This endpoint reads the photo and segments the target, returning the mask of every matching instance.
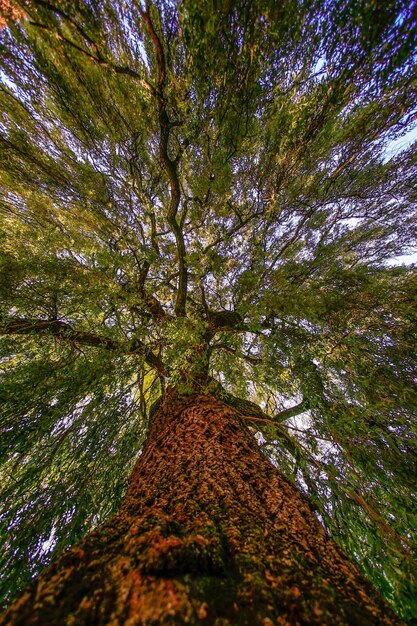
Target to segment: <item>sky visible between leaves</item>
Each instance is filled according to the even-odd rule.
[[[94,14],[90,2],[62,2],[54,13],[53,3],[28,2],[33,24],[13,24],[2,32],[1,138],[5,147],[0,157],[2,232],[1,256],[1,362],[3,509],[0,529],[6,549],[1,567],[10,576],[1,590],[7,600],[52,557],[113,512],[120,501],[130,468],[142,446],[151,405],[167,382],[178,383],[196,355],[195,346],[206,342],[212,390],[258,404],[270,422],[259,426],[264,453],[312,499],[325,526],[404,617],[417,616],[416,542],[416,335],[415,216],[415,64],[410,3],[372,0],[219,3],[215,12],[208,0],[154,3],[146,16],[146,4],[94,0]],[[181,184],[178,204],[172,201],[178,180]],[[187,287],[178,299],[180,280]]]

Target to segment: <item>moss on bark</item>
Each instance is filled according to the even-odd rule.
[[[232,409],[211,395],[181,397],[170,391],[155,413],[145,449],[134,469],[121,509],[109,522],[92,532],[45,570],[0,619],[0,625],[51,626],[108,625],[205,624],[212,626],[325,624],[338,625],[401,624],[397,618],[318,523],[308,502],[263,456],[241,417]]]

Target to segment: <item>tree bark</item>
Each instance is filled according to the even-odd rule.
[[[339,625],[400,624],[399,620],[318,523],[307,500],[263,456],[245,423],[236,411],[211,395],[180,397],[171,390],[155,413],[145,448],[135,467],[120,511],[107,523],[90,533],[42,573],[0,619],[0,625],[45,626],[192,624],[254,626],[317,624]]]

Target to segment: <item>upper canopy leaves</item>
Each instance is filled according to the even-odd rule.
[[[416,116],[415,2],[391,1],[214,2],[197,0],[145,2],[23,0],[0,4],[9,25],[1,31],[0,210],[2,214],[0,264],[2,398],[1,446],[4,511],[1,517],[6,569],[15,568],[4,590],[7,598],[56,550],[61,550],[117,507],[129,469],[142,444],[151,404],[166,384],[182,384],[190,376],[234,404],[254,399],[265,411],[246,405],[268,454],[312,497],[324,522],[404,616],[417,614],[411,552],[415,542],[416,408],[415,317],[416,276],[414,267],[393,267],[387,262],[415,247],[416,146],[388,159],[388,143],[409,131]]]

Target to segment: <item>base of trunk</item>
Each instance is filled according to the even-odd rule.
[[[47,569],[0,619],[0,625],[73,626],[91,625],[130,626],[165,624],[193,624],[251,626],[318,624],[341,625],[397,624],[401,623],[319,524],[306,500],[263,456],[241,417],[232,409],[211,396],[179,397],[171,393],[156,412],[144,452],[136,465],[121,509],[109,522],[88,535]]]

